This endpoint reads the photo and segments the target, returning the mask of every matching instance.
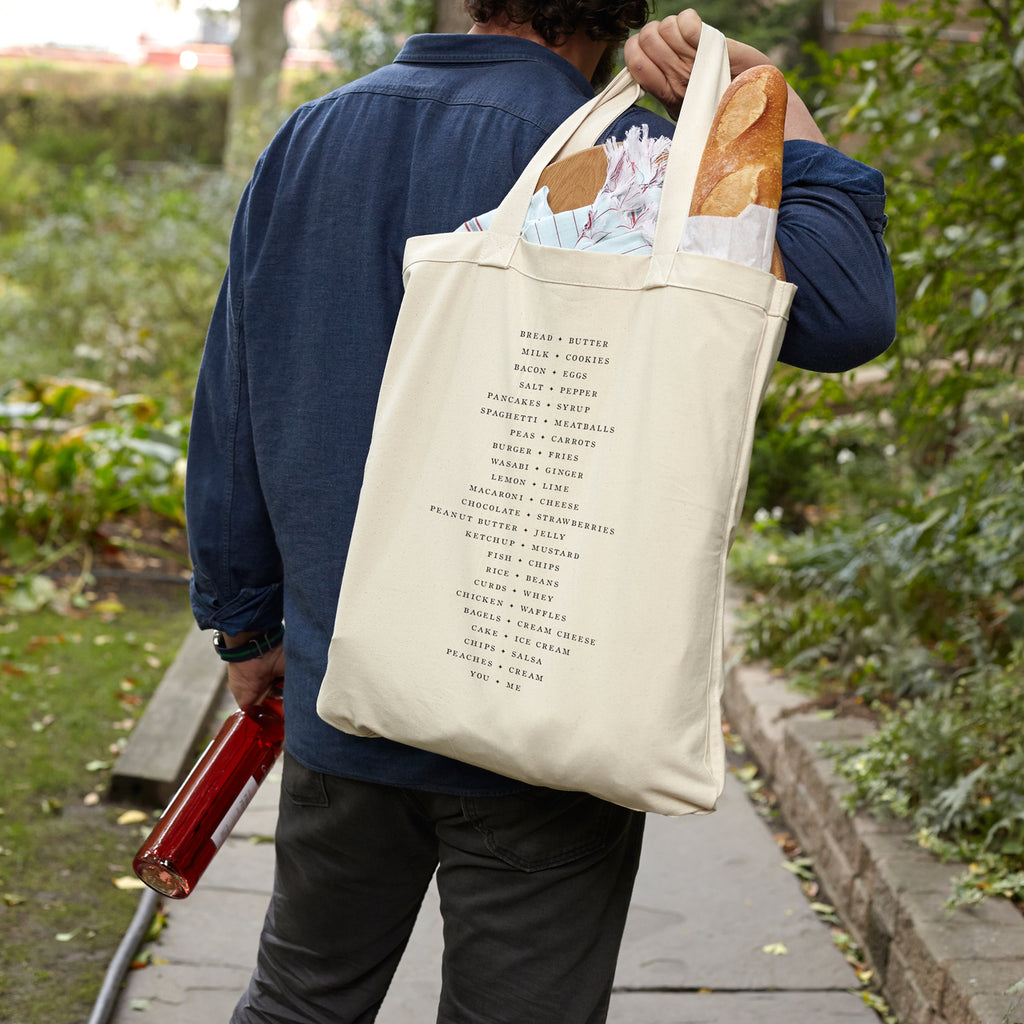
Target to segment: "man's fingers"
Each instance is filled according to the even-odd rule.
[[[661,21],[650,22],[627,42],[625,52],[626,64],[635,79],[647,92],[661,101],[672,116],[676,117],[687,87],[702,26],[699,16],[691,9]]]
[[[627,40],[624,50],[625,63],[633,77],[645,91],[660,99],[664,93],[668,92],[668,81],[658,64],[656,43],[657,39],[656,23],[648,23],[640,32]]]
[[[681,12],[673,19],[680,34],[687,46],[695,50],[699,42],[702,25],[702,20],[695,10],[691,8]]]
[[[702,21],[694,10],[689,9],[677,15],[652,24],[656,26],[656,33],[660,40],[668,49],[664,52],[672,54],[678,59],[692,63],[699,41],[702,29]]]

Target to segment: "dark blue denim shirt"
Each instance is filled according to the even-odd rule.
[[[402,256],[407,237],[447,231],[497,205],[541,143],[566,116],[594,93],[585,78],[565,60],[531,41],[491,35],[428,35],[412,37],[393,64],[296,110],[261,157],[239,205],[231,238],[229,264],[210,327],[197,386],[187,472],[188,529],[194,568],[192,602],[199,626],[234,633],[287,624],[285,707],[288,748],[306,766],[328,773],[437,791],[482,795],[512,791],[518,784],[453,761],[382,740],[350,737],[321,722],[315,712],[381,379],[402,294]],[[881,174],[820,144],[787,142],[778,235],[789,279],[799,286],[781,358],[812,370],[839,371],[865,362],[888,347],[895,330],[890,265],[882,241],[884,194]],[[621,138],[630,124],[648,123],[653,134],[671,134],[672,125],[634,107],[607,132]]]

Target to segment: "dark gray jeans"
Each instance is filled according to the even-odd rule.
[[[601,1024],[606,1018],[616,961],[641,848],[644,816],[584,795],[532,788],[508,797],[457,797],[357,782],[310,771],[286,754],[276,846],[277,864],[274,890],[261,938],[256,971],[232,1018],[232,1024],[370,1024],[375,1018],[408,939],[426,888],[435,870],[444,921],[444,951],[438,1024]]]

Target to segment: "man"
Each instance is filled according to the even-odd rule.
[[[258,700],[285,671],[286,754],[277,841],[277,873],[252,982],[232,1017],[237,1022],[366,1022],[374,1020],[435,868],[446,925],[440,1022],[591,1024],[605,1020],[617,953],[640,850],[643,816],[587,796],[536,789],[426,752],[340,733],[318,719],[315,713],[380,382],[402,293],[401,262],[407,237],[450,230],[497,205],[546,136],[593,92],[589,80],[607,66],[609,50],[646,19],[646,0],[467,0],[476,25],[468,35],[413,36],[394,64],[297,110],[264,153],[242,198],[232,235],[228,270],[212,321],[198,384],[189,456],[187,505],[194,566],[192,601],[200,627],[213,627],[239,705]],[[791,97],[778,236],[789,278],[799,286],[782,358],[818,370],[844,370],[879,354],[893,338],[893,283],[883,244],[882,176],[828,148],[799,98]],[[626,61],[641,83],[675,112],[685,89],[701,19],[687,13],[644,28],[626,47]],[[671,133],[672,125],[634,107],[606,133],[621,138],[630,125],[648,123],[652,134]],[[733,74],[767,59],[739,43],[729,45]]]

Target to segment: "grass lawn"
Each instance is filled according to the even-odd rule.
[[[139,891],[118,889],[113,880],[131,874],[131,859],[148,824],[117,824],[127,807],[109,804],[104,797],[112,763],[192,623],[185,585],[165,584],[142,589],[134,583],[76,618],[48,612],[9,616],[0,622],[0,997],[1,1018],[10,1024],[73,1024],[87,1019],[108,965],[137,907]]]

